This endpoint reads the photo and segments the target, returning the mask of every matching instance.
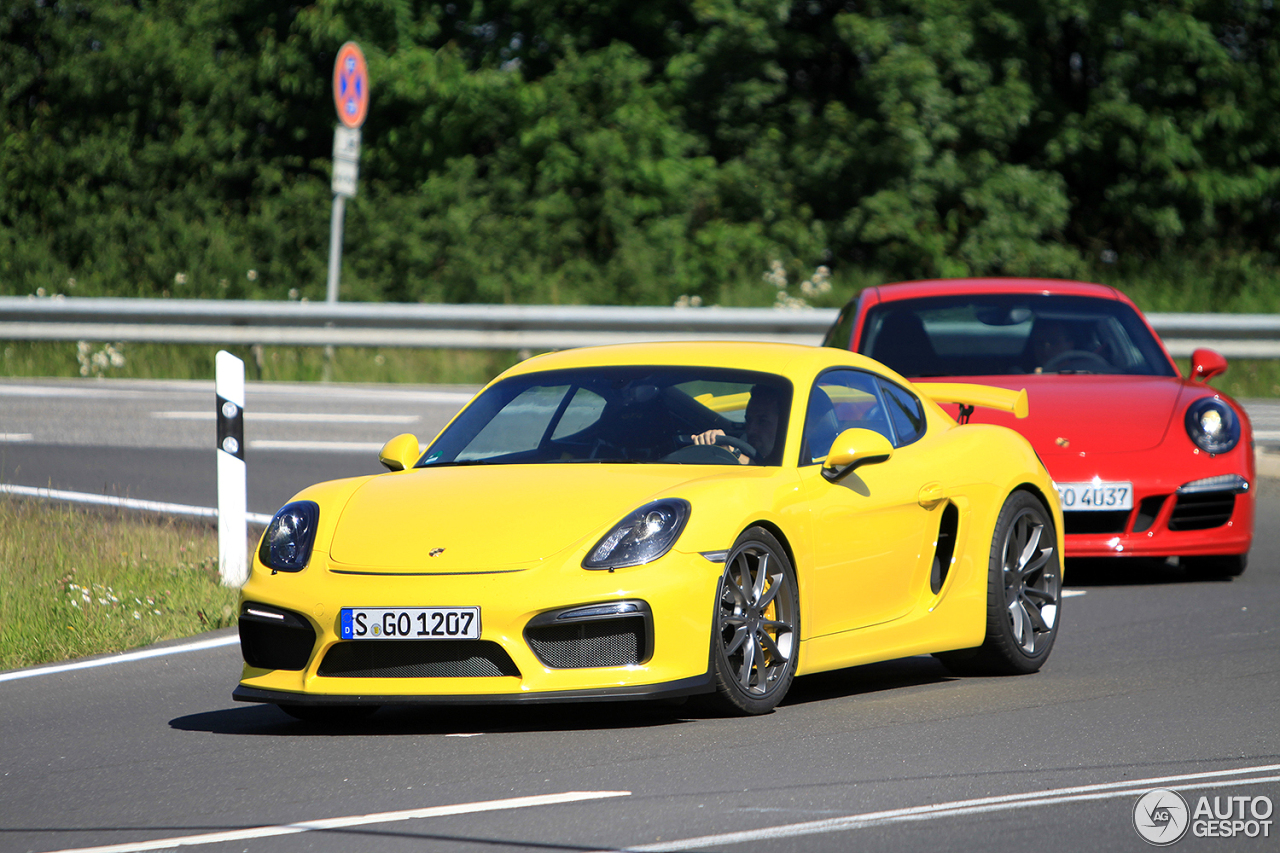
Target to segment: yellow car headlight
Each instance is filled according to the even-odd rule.
[[[311,501],[297,501],[285,505],[275,514],[264,535],[259,550],[259,560],[274,571],[297,572],[306,567],[312,552],[318,520],[319,506]]]
[[[582,564],[584,568],[593,570],[618,568],[642,565],[663,556],[673,545],[683,530],[690,513],[689,502],[679,499],[664,499],[644,505],[632,512],[596,543]]]

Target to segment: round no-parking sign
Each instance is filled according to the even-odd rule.
[[[333,79],[333,87],[335,103],[340,121],[348,128],[359,128],[363,123],[367,114],[369,101],[369,83],[367,66],[361,48],[355,42],[347,42],[339,50],[334,68]]]

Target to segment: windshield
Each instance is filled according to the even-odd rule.
[[[739,464],[741,458],[723,447],[695,445],[692,436],[721,429],[732,440],[750,436],[759,447],[744,455],[754,464],[777,465],[781,456],[792,392],[790,382],[776,375],[705,367],[623,366],[554,371],[511,377],[487,389],[429,446],[416,467],[471,464],[624,463]],[[761,437],[756,413],[767,405],[771,434]]]
[[[866,318],[858,351],[879,361],[907,377],[1082,373],[1173,376],[1177,375],[1146,325],[1131,307],[1122,302],[1085,297],[1024,294],[951,296],[887,302],[872,307]]]

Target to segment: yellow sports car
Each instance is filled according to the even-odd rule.
[[[1061,592],[1062,516],[1055,487],[1026,439],[1004,426],[956,423],[938,403],[991,407],[1025,417],[1027,393],[976,385],[910,383],[872,359],[835,349],[774,344],[692,343],[629,345],[571,350],[531,358],[500,375],[470,402],[423,452],[411,434],[390,439],[379,455],[389,473],[312,485],[278,511],[264,534],[243,592],[239,629],[245,665],[235,700],[273,703],[301,719],[359,716],[388,703],[471,703],[640,699],[702,695],[729,714],[766,714],[782,700],[795,676],[931,652],[956,672],[1027,673],[1041,668],[1056,637]]]

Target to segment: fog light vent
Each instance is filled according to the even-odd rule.
[[[1174,531],[1187,530],[1199,530],[1222,526],[1230,519],[1234,510],[1235,494],[1230,492],[1210,492],[1206,493],[1179,494],[1168,524],[1169,529]]]
[[[635,665],[640,663],[643,651],[644,619],[637,617],[545,626],[530,629],[525,636],[531,648],[542,663],[551,668],[590,668]]]
[[[296,671],[304,669],[309,661],[316,637],[313,627],[301,614],[251,602],[242,605],[238,626],[243,659],[250,666],[263,669]]]

